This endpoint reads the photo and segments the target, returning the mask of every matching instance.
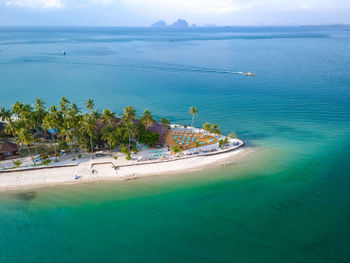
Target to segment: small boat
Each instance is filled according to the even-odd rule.
[[[62,55],[66,55],[66,52],[63,50],[61,51]]]
[[[246,74],[244,75],[251,76],[255,76],[255,73],[248,72],[243,74]]]

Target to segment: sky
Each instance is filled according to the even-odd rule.
[[[296,25],[343,24],[350,24],[350,0],[0,0],[0,26],[90,26],[148,26],[159,20],[163,20],[169,24],[180,18],[186,19],[191,24],[203,25],[214,24],[220,26],[230,25],[237,26]]]

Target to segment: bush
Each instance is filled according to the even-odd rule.
[[[139,150],[135,147],[137,146],[133,146],[132,149],[132,150],[133,153],[137,153]]]
[[[128,152],[126,158],[126,160],[131,160],[130,152]]]
[[[68,148],[68,144],[65,142],[60,142],[58,146],[58,149],[61,150],[67,150]]]
[[[47,165],[51,163],[51,160],[50,159],[46,159],[42,161],[41,164],[43,165]]]
[[[219,147],[221,148],[223,146],[224,142],[224,140],[220,139],[219,142]]]
[[[119,158],[116,156],[112,157],[116,160]]]
[[[13,161],[13,163],[15,167],[16,168],[20,167],[22,164],[22,162],[18,160],[17,161]]]
[[[178,146],[171,146],[171,151],[175,154],[176,153],[180,153],[181,152],[181,148]]]
[[[80,154],[78,154],[77,158],[78,156],[78,159],[82,158],[82,155]]]

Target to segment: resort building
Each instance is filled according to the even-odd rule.
[[[6,141],[1,145],[0,146],[0,160],[1,160],[13,157],[18,155],[18,148],[17,144]]]
[[[168,128],[167,126],[162,124],[155,121],[152,124],[146,127],[147,130],[152,133],[156,133],[160,136],[158,136],[158,141],[155,146],[162,147],[163,147],[166,142],[165,137],[166,133],[168,132]]]

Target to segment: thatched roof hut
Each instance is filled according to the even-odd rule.
[[[8,157],[11,157],[15,155],[18,155],[18,148],[17,144],[6,141],[0,146],[0,159],[4,159]]]
[[[162,125],[162,124],[155,121],[150,125],[146,127],[147,130],[152,133],[156,133],[159,134],[157,145],[164,145],[165,141],[165,134],[167,133],[168,129],[169,128],[165,125]]]

